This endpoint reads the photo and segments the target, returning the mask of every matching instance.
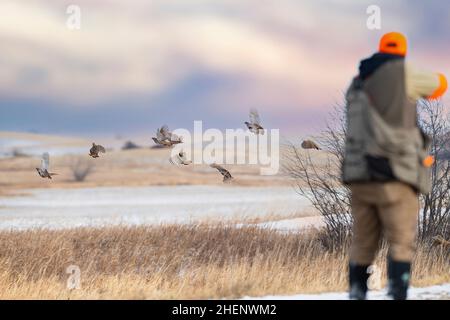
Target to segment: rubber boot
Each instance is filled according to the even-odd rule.
[[[368,265],[358,265],[354,263],[349,263],[349,279],[350,289],[349,298],[352,300],[366,300],[366,294],[368,289],[367,285],[367,281],[370,275],[367,272]]]
[[[407,296],[407,291],[409,286],[409,282],[411,269],[411,263],[407,262],[403,262],[395,261],[389,258],[388,261],[388,294],[392,299],[397,300],[406,300]]]

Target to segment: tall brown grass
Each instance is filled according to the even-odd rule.
[[[348,257],[346,249],[331,251],[324,248],[317,232],[288,234],[250,226],[238,228],[229,224],[177,225],[134,227],[82,228],[54,231],[47,230],[5,231],[0,232],[0,299],[174,299],[235,298],[246,296],[258,296],[270,294],[292,294],[302,292],[316,292],[345,290],[347,286],[346,272]],[[441,247],[419,248],[414,263],[413,284],[418,286],[435,284],[450,281],[450,265],[448,253]],[[70,265],[77,265],[81,271],[81,288],[71,290],[65,285],[69,276],[65,269]],[[382,271],[385,267],[383,260],[387,250],[383,249],[376,262]]]

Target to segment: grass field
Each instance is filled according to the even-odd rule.
[[[304,233],[285,233],[250,226],[237,228],[227,224],[203,224],[199,225],[175,225],[139,227],[119,227],[95,229],[83,228],[54,231],[43,230],[11,231],[0,231],[0,299],[175,299],[232,298],[280,294],[309,293],[345,290],[347,286],[346,271],[348,257],[346,249],[333,251],[327,250],[320,240],[320,235],[315,231]],[[439,247],[428,248],[420,247],[414,260],[412,285],[423,286],[450,282],[450,263],[448,253]],[[71,264],[80,268],[80,288],[71,290],[66,286],[70,275],[65,271]],[[381,285],[385,282],[384,261],[386,250],[382,249],[376,263],[381,272]]]
[[[233,184],[223,186],[221,174],[206,165],[175,167],[168,162],[170,151],[166,149],[142,149],[122,151],[115,147],[97,160],[87,157],[90,142],[77,139],[5,133],[0,134],[0,141],[10,147],[11,138],[30,145],[19,149],[24,155],[0,159],[0,299],[198,299],[254,297],[343,291],[347,289],[348,249],[330,250],[323,245],[323,232],[304,229],[308,225],[321,226],[317,213],[305,199],[296,194],[291,181],[281,174],[274,176],[260,176],[258,166],[231,165],[227,167],[237,179]],[[427,286],[450,282],[449,252],[440,247],[419,247],[414,262],[412,285]],[[51,169],[60,174],[51,180],[41,179],[34,170],[40,163],[40,152],[51,150]],[[95,169],[83,182],[75,182],[70,167],[75,157],[81,157]],[[74,277],[66,272],[70,265],[80,269],[80,289],[69,289],[66,283]],[[376,265],[381,272],[378,287],[385,285],[385,247],[377,258]],[[311,152],[317,163],[324,160],[325,152]],[[77,150],[81,148],[83,154],[69,154],[66,150]]]

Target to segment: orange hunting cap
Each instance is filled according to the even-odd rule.
[[[402,34],[398,32],[391,32],[383,35],[380,40],[379,47],[379,52],[384,53],[394,54],[396,55],[405,56],[407,51],[407,42],[406,37]]]

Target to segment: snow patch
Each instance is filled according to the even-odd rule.
[[[411,287],[408,292],[408,300],[450,300],[450,283],[446,283],[444,284],[420,288],[416,287]],[[307,294],[285,295],[287,296],[280,295],[257,297],[244,297],[243,300],[348,300],[348,292],[327,292],[329,293],[311,294]],[[382,290],[368,292],[368,300],[388,300],[386,288]]]
[[[202,186],[152,186],[150,187],[105,187],[78,189],[44,189],[24,190],[31,195],[5,198],[0,198],[0,229],[27,229],[36,227],[47,228],[67,228],[79,226],[102,226],[122,224],[128,225],[174,223],[188,223],[211,218],[216,219],[239,218],[238,214],[243,217],[262,216],[272,214],[289,215],[309,206],[308,202],[302,198],[290,187],[252,187]]]

